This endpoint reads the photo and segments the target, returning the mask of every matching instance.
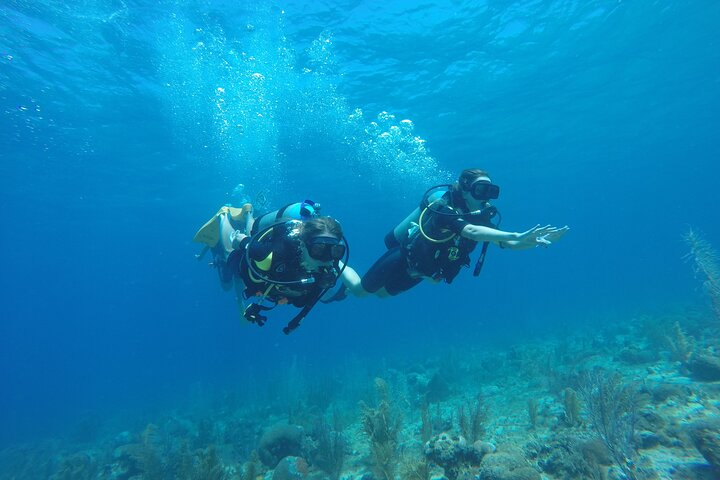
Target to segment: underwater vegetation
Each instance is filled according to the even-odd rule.
[[[717,264],[713,247],[693,231],[686,236],[693,265],[711,301],[711,308],[679,308],[673,312],[633,314],[616,321],[578,322],[573,332],[566,328],[548,331],[545,337],[504,346],[454,346],[409,358],[407,354],[373,363],[349,356],[321,374],[296,358],[289,367],[260,382],[255,379],[221,391],[202,388],[202,398],[163,413],[103,422],[94,418],[79,420],[78,430],[69,436],[8,447],[0,452],[0,479],[162,480],[171,479],[248,480],[428,480],[715,479],[720,478],[720,354],[716,296]]]
[[[167,413],[137,428],[83,440],[57,439],[8,448],[0,452],[0,479],[20,478],[153,480],[177,478],[200,479],[365,479],[451,479],[650,479],[655,478],[714,479],[720,474],[720,375],[720,367],[712,313],[688,311],[663,316],[641,316],[566,336],[552,336],[538,341],[490,351],[450,350],[415,361],[404,360],[373,367],[348,359],[342,369],[348,373],[346,386],[312,377],[298,361],[293,368],[296,380],[284,382],[285,392],[279,398],[277,389],[259,390],[253,404],[242,399],[242,393],[217,392],[210,408],[206,405]],[[324,392],[333,402],[317,402]],[[442,374],[445,382],[432,379]],[[282,376],[268,382],[282,382]]]
[[[365,403],[361,403],[362,425],[372,452],[375,470],[378,477],[385,480],[392,480],[394,476],[398,445],[398,435],[401,429],[401,415],[396,409],[392,409],[390,403],[390,396],[387,384],[382,378],[376,378],[374,383],[377,391],[378,400],[375,408],[368,407]]]
[[[638,391],[635,385],[628,383],[624,383],[620,375],[616,373],[608,373],[602,370],[594,370],[586,373],[581,383],[580,392],[587,410],[587,416],[594,433],[601,441],[614,463],[622,472],[625,477],[633,480],[638,478],[634,466],[636,459],[635,430],[638,419]],[[579,405],[570,408],[579,411]],[[576,403],[576,399],[568,402]],[[566,405],[566,417],[571,417],[567,413]],[[571,390],[567,388],[566,395]]]
[[[707,240],[698,232],[691,229],[683,236],[690,249],[689,257],[693,263],[694,269],[704,288],[711,301],[716,318],[720,323],[720,263],[717,252]]]

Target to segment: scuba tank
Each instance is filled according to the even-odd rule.
[[[255,218],[250,234],[253,236],[259,232],[267,229],[274,225],[291,220],[296,220],[305,221],[320,216],[320,204],[309,200],[303,200],[305,201],[289,204],[275,211],[267,213]]]
[[[453,187],[449,183],[447,185],[438,185],[425,192],[418,208],[416,209],[386,235],[384,241],[387,249],[391,249],[395,247],[401,246],[406,244],[409,238],[416,234],[421,213],[430,206],[429,205],[442,198],[443,195]]]

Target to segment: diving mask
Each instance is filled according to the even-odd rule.
[[[473,181],[466,190],[471,194],[474,199],[484,201],[499,198],[499,186],[492,184],[489,180],[481,179]]]
[[[340,260],[345,256],[346,250],[346,245],[336,238],[331,236],[317,236],[306,242],[306,247],[311,258],[320,261],[336,261]]]

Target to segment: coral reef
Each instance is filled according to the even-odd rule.
[[[207,480],[224,480],[227,478],[227,474],[219,458],[215,447],[211,446],[206,449],[199,452],[199,460],[192,473],[184,478],[201,478]]]
[[[158,442],[158,427],[152,423],[147,425],[145,429],[140,435],[139,442],[125,444],[117,447],[113,453],[113,462],[110,467],[110,474],[108,478],[120,480],[130,479],[132,477],[141,475],[148,478],[162,478],[163,472],[163,467],[157,446]]]
[[[707,353],[699,352],[692,355],[687,361],[686,366],[691,375],[696,379],[702,381],[711,382],[720,381],[720,357]]]
[[[694,445],[706,460],[716,471],[720,475],[720,419],[718,418],[700,420],[689,427],[690,436]]]
[[[516,449],[509,449],[504,451],[499,451],[493,454],[487,455],[480,466],[479,471],[480,478],[484,480],[541,480],[540,473],[532,467],[530,463],[525,458],[523,452]]]
[[[695,343],[693,338],[686,335],[679,323],[676,320],[673,324],[669,334],[664,336],[664,340],[673,360],[685,363],[689,360],[695,348]]]
[[[272,480],[302,480],[306,478],[309,471],[309,467],[306,461],[302,457],[288,456],[280,460],[276,467],[274,469],[272,476]]]
[[[424,453],[427,459],[442,467],[448,479],[453,480],[457,478],[461,470],[473,464],[479,464],[485,454],[490,450],[487,445],[479,441],[474,444],[468,444],[467,440],[461,435],[453,435],[449,433],[442,433],[426,443],[424,449]]]
[[[485,436],[485,425],[488,415],[488,407],[482,402],[482,397],[478,395],[472,403],[469,402],[465,405],[460,406],[458,412],[458,422],[460,430],[463,435],[471,444]]]
[[[302,444],[304,433],[302,428],[296,425],[292,425],[281,423],[271,426],[262,436],[258,449],[259,457],[263,464],[270,468],[274,468],[283,457],[292,456],[299,456],[302,452]]]
[[[538,404],[535,399],[531,398],[532,399],[528,399],[528,416],[530,423],[531,428],[536,428],[538,421]]]
[[[393,480],[396,464],[398,437],[401,425],[401,417],[391,409],[387,383],[382,378],[376,378],[375,383],[378,399],[378,403],[375,409],[361,403],[363,429],[368,439],[373,456],[376,470],[379,476],[387,480]]]
[[[563,330],[533,343],[516,343],[510,348],[450,350],[412,361],[406,359],[370,366],[349,362],[341,366],[348,380],[340,383],[333,371],[325,379],[309,374],[299,359],[292,362],[292,382],[278,385],[287,379],[287,370],[268,380],[267,391],[206,393],[189,409],[178,408],[152,418],[139,416],[131,421],[114,420],[118,428],[82,419],[78,429],[68,429],[68,437],[0,449],[0,479],[168,480],[177,478],[219,480],[538,480],[607,480],[658,479],[707,480],[720,478],[720,395],[717,330],[711,314],[684,308],[655,317],[645,315],[592,326],[569,335]],[[637,355],[644,349],[654,349],[654,355]]]
[[[425,458],[421,456],[407,456],[402,459],[399,470],[400,477],[404,480],[430,480],[431,472],[430,466]]]
[[[433,433],[433,428],[432,421],[430,415],[429,406],[427,402],[423,402],[420,409],[421,417],[421,441],[425,442],[429,441]]]
[[[593,429],[610,453],[615,463],[627,478],[632,480],[637,478],[634,469],[635,448],[634,441],[635,427],[637,420],[637,392],[634,386],[622,383],[622,378],[619,374],[607,372],[599,369],[587,373],[581,388],[581,394],[587,408],[589,418]]]
[[[568,426],[573,427],[580,423],[580,404],[576,393],[573,389],[568,387],[564,390],[563,394],[564,416],[564,420]]]
[[[241,480],[255,480],[259,477],[263,476],[261,473],[262,466],[257,454],[257,451],[253,451],[250,457],[243,466],[240,476]]]
[[[440,372],[436,372],[430,379],[426,386],[425,397],[428,403],[436,403],[447,399],[450,394],[450,387],[444,377]]]
[[[59,467],[57,472],[50,477],[51,480],[92,480],[97,474],[97,460],[87,453],[83,452],[79,452],[71,455],[63,459]]]
[[[551,475],[555,478],[566,479],[602,479],[606,478],[607,467],[613,465],[613,460],[602,439],[582,437],[568,433],[556,435],[550,442],[533,442],[526,447],[530,457],[536,460],[537,464],[544,473]]]
[[[336,479],[340,476],[346,455],[347,445],[347,441],[337,418],[333,428],[325,420],[318,420],[311,432],[306,438],[303,450],[312,465],[316,466],[328,474],[332,480]]]

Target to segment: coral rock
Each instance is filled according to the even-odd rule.
[[[473,444],[473,448],[476,453],[481,458],[486,455],[491,453],[495,453],[497,449],[496,449],[495,445],[491,443],[478,440]]]
[[[274,468],[283,457],[294,456],[299,456],[301,453],[301,447],[304,434],[302,428],[295,425],[277,424],[265,431],[261,438],[258,452],[261,462],[270,468]]]
[[[668,383],[662,383],[651,388],[651,394],[653,402],[657,404],[664,402],[670,398],[676,398],[681,399],[686,398],[689,394],[689,389],[683,385]]]
[[[720,470],[720,420],[715,419],[697,422],[690,427],[690,436],[695,446],[709,464],[715,468]]]
[[[484,458],[480,468],[480,478],[483,480],[541,480],[540,474],[531,466],[520,452],[509,451],[507,452],[500,452],[488,455]]]
[[[431,460],[441,466],[453,466],[464,461],[469,449],[466,441],[464,437],[457,435],[452,435],[448,433],[442,433],[427,442],[425,446],[425,455]]]
[[[637,442],[640,449],[649,449],[653,448],[657,446],[661,443],[661,438],[656,434],[650,431],[642,431],[637,434]]]
[[[482,445],[480,450],[477,450],[474,445],[469,445],[463,436],[459,435],[453,435],[449,433],[443,433],[436,436],[426,443],[424,451],[425,455],[428,459],[444,469],[445,476],[450,479],[456,479],[460,471],[461,467],[480,463],[484,454]]]
[[[657,361],[659,357],[656,351],[649,349],[642,349],[635,347],[625,347],[618,355],[619,360],[631,365],[650,363]]]
[[[702,381],[720,381],[720,358],[713,356],[702,354],[698,354],[692,356],[688,362],[687,367],[693,378]]]
[[[279,461],[279,462],[275,468],[272,476],[272,480],[302,480],[306,478],[308,474],[308,464],[302,457],[288,456]]]
[[[448,384],[442,375],[437,372],[430,380],[428,383],[425,395],[428,402],[433,403],[441,401],[447,398],[451,392]]]

